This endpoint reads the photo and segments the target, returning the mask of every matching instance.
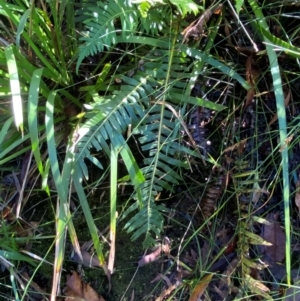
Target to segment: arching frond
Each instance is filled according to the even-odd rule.
[[[154,242],[149,238],[159,233],[163,224],[163,212],[167,209],[162,205],[157,205],[154,200],[159,193],[164,190],[172,192],[175,186],[181,182],[181,168],[188,168],[187,159],[190,155],[203,159],[195,144],[190,150],[182,141],[182,131],[186,131],[184,117],[187,113],[187,104],[200,105],[219,111],[225,107],[205,100],[190,96],[190,79],[198,76],[201,71],[194,67],[194,60],[205,60],[206,64],[218,69],[234,78],[246,87],[247,85],[244,79],[226,65],[199,51],[179,44],[170,49],[170,42],[166,40],[134,36],[125,37],[117,36],[116,41],[124,43],[129,42],[146,45],[151,45],[153,50],[147,52],[139,61],[137,66],[127,73],[124,68],[123,74],[128,73],[131,77],[123,75],[121,86],[110,87],[110,91],[115,91],[109,96],[97,96],[90,112],[86,115],[87,119],[79,131],[78,152],[76,156],[81,165],[82,175],[88,176],[84,161],[85,157],[101,168],[101,164],[97,158],[91,156],[90,149],[94,148],[98,151],[102,150],[110,157],[110,149],[114,148],[122,157],[135,189],[135,203],[126,211],[124,217],[135,210],[139,210],[126,224],[127,231],[133,233],[133,240],[144,234],[146,238],[143,245]],[[143,169],[138,167],[127,143],[123,136],[129,124],[132,126],[132,133],[138,137],[145,158]]]

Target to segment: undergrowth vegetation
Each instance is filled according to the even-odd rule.
[[[299,66],[300,50],[297,1],[232,1],[148,0],[54,1],[0,0],[0,185],[1,215],[0,230],[1,298],[17,300],[104,300],[124,300],[130,298],[152,300],[298,300],[299,242],[298,238],[300,195],[298,191],[300,158],[299,139]],[[147,264],[156,267],[146,276],[141,274]],[[72,271],[74,263],[84,267],[85,273]],[[131,261],[129,272],[119,268]],[[89,274],[93,267],[97,273]]]

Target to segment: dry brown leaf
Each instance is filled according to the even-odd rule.
[[[171,287],[172,285],[170,278],[165,275],[164,275],[161,273],[160,273],[149,283],[159,282],[157,281],[164,280],[168,287]]]
[[[252,104],[253,99],[255,95],[255,87],[259,77],[261,73],[261,69],[260,71],[259,69],[254,67],[252,63],[253,58],[252,54],[248,56],[246,63],[246,79],[248,83],[249,83],[251,87],[247,92],[246,100],[244,105],[244,109],[245,109],[250,105]]]
[[[223,6],[222,4],[219,5],[215,7],[212,7],[206,10],[198,19],[194,21],[186,28],[184,30],[181,34],[184,36],[184,43],[185,41],[186,43],[191,35],[194,39],[198,39],[203,33],[203,28],[206,23],[210,20],[211,16],[215,13],[220,13]]]
[[[72,259],[76,262],[82,264],[87,267],[102,267],[102,266],[97,256],[95,255],[91,255],[90,253],[86,251],[81,249],[82,259],[82,261],[76,252],[74,252],[74,255]]]
[[[96,291],[88,284],[83,282],[75,271],[72,271],[72,275],[68,275],[67,278],[66,286],[64,289],[64,294],[67,296],[66,301],[70,301],[75,299],[72,298],[78,298],[74,300],[89,301],[105,301],[103,297],[98,295]]]
[[[151,253],[147,255],[144,255],[138,262],[138,266],[141,267],[152,262],[156,261],[160,256],[162,252],[162,248],[161,245],[157,248]]]
[[[34,295],[39,298],[39,300],[43,300],[43,297],[47,295],[47,292],[40,287],[36,282],[34,282],[26,271],[23,271],[21,274],[21,276],[24,278],[22,279],[27,281],[25,282],[30,284],[29,285],[31,288],[32,292],[29,293]],[[33,293],[34,292],[36,293]]]
[[[200,280],[200,281],[196,286],[193,291],[189,299],[189,301],[196,301],[200,300],[201,297],[205,291],[212,278],[213,274],[208,274]]]
[[[160,245],[151,253],[147,255],[144,255],[138,262],[138,266],[141,267],[152,262],[157,260],[161,255],[163,253],[167,255],[171,254],[170,253],[170,241],[169,239],[165,237]]]
[[[225,300],[228,293],[227,291],[225,292],[221,291],[215,284],[213,287],[213,288],[218,295],[223,299]]]
[[[263,230],[261,235],[263,239],[273,244],[271,245],[273,246],[262,246],[262,248],[267,256],[271,261],[270,263],[281,262],[285,257],[285,244],[286,240],[285,233],[282,228],[280,224],[277,222],[278,216],[279,215],[275,213],[271,213],[265,218],[271,223],[268,225],[263,225]]]
[[[245,140],[242,140],[231,146],[230,146],[224,150],[223,149],[223,154],[229,151],[234,151],[232,150],[238,149],[240,153],[241,150],[244,150],[247,140],[248,139],[243,139]]]
[[[165,297],[166,297],[171,294],[173,290],[174,290],[180,285],[182,284],[180,282],[176,282],[175,284],[168,288],[164,290],[163,291],[159,297],[155,299],[157,300],[154,301],[163,301]]]
[[[65,287],[63,291],[66,296],[65,301],[82,301],[82,297],[74,292],[72,289],[67,286],[68,287]]]
[[[240,260],[239,258],[234,258],[228,265],[226,269],[223,273],[223,275],[226,277],[221,277],[220,282],[219,281],[218,287],[219,289],[223,289],[224,287],[229,289],[229,288],[231,285],[231,276],[234,272],[239,264]]]
[[[298,208],[299,212],[300,210],[300,182],[299,180],[296,184],[296,187],[297,191],[295,197],[295,203]]]

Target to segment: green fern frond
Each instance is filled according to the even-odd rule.
[[[235,3],[236,1],[235,6],[237,14],[239,14],[241,9],[244,4],[244,0],[236,0]]]
[[[83,43],[79,48],[79,55],[76,67],[76,72],[78,72],[79,67],[84,58],[90,55],[93,55],[104,50],[104,48],[108,48],[112,45],[116,44],[116,38],[118,31],[124,36],[135,31],[136,30],[138,13],[129,0],[119,1],[109,0],[102,2],[97,2],[97,6],[89,6],[84,12],[85,18],[83,22],[86,28],[86,31],[80,39]],[[116,20],[120,21],[121,28],[116,27]]]
[[[139,24],[139,31],[154,36],[156,36],[166,28],[168,28],[167,22],[165,21],[169,19],[165,17],[169,15],[171,20],[171,17],[172,11],[170,7],[170,6],[163,5],[159,6],[157,4],[157,6],[149,8],[147,12],[147,16],[145,19],[144,14],[146,13],[140,10],[139,13],[140,13]],[[162,16],[165,16],[163,19]]]
[[[200,8],[194,1],[190,0],[170,0],[171,3],[176,6],[179,11],[182,15],[183,17],[188,13],[194,13],[196,16],[199,11],[199,7]]]
[[[134,240],[138,239],[141,236],[145,234],[145,238],[143,243],[144,247],[147,247],[155,244],[155,240],[153,238],[153,232],[157,236],[159,236],[163,227],[163,212],[167,212],[167,208],[162,205],[157,205],[153,199],[148,204],[148,200],[143,202],[143,206],[126,224],[124,228],[126,229],[128,233],[133,233],[132,238]],[[138,203],[137,202],[130,206],[124,215],[123,218],[127,217],[128,214],[139,209]]]
[[[119,91],[115,91],[111,96],[102,97],[102,102],[97,101],[91,104],[92,110],[85,115],[87,119],[78,131],[79,135],[77,146],[78,151],[75,156],[82,166],[84,166],[83,158],[87,158],[93,163],[101,169],[102,165],[97,158],[90,156],[90,149],[93,148],[97,151],[103,150],[107,155],[110,155],[110,149],[108,140],[112,145],[118,151],[127,144],[123,135],[130,123],[134,128],[145,116],[144,109],[150,103],[149,96],[153,93],[153,89],[147,83],[145,78],[138,76],[131,78],[124,76],[122,79],[124,83]],[[133,158],[132,154],[128,155]]]
[[[195,75],[192,68],[194,59],[207,59],[207,63],[228,73],[233,77],[237,76],[232,70],[206,55],[181,46],[182,50],[175,50],[170,57],[169,41],[140,37],[125,39],[118,36],[117,41],[125,43],[129,42],[151,44],[153,49],[140,59],[138,66],[132,68],[133,73],[132,77],[123,76],[121,86],[110,86],[110,91],[114,91],[112,95],[96,97],[91,111],[85,115],[88,119],[80,129],[77,156],[81,161],[80,165],[84,166],[84,158],[88,158],[98,166],[102,166],[97,158],[91,156],[90,149],[94,148],[98,151],[102,150],[109,155],[112,147],[116,149],[123,157],[128,156],[128,160],[123,159],[124,162],[129,161],[133,168],[126,166],[132,182],[136,190],[135,198],[136,202],[125,212],[124,217],[134,210],[138,210],[138,217],[134,216],[128,223],[126,229],[133,234],[133,240],[145,234],[144,246],[151,241],[151,235],[158,235],[162,229],[164,207],[160,207],[154,200],[161,190],[173,191],[175,186],[181,182],[181,169],[188,168],[187,157],[191,156],[201,158],[200,150],[187,148],[182,141],[182,132],[184,121],[181,116],[185,116],[187,103],[209,107],[218,111],[225,108],[219,105],[194,98],[188,96],[189,79]],[[144,167],[139,169],[123,135],[130,123],[134,134],[138,136],[142,149],[145,154]],[[82,167],[82,175],[86,174],[87,170]],[[124,70],[123,75],[129,71]],[[119,151],[123,149],[123,154]]]

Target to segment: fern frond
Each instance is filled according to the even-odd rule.
[[[193,12],[196,16],[199,11],[199,7],[194,1],[190,0],[170,0],[171,3],[176,6],[179,11],[182,15],[184,17],[187,13],[191,13]]]
[[[86,29],[86,31],[80,39],[83,43],[79,48],[79,55],[76,67],[76,72],[78,72],[79,67],[84,58],[90,55],[93,55],[104,50],[104,48],[108,48],[112,45],[116,44],[117,33],[120,32],[124,36],[135,31],[137,24],[137,20],[138,13],[129,0],[119,1],[117,2],[113,0],[108,0],[102,2],[98,1],[96,5],[87,7],[87,10],[83,11],[85,16],[84,22]],[[116,28],[116,20],[120,21],[121,28]]]
[[[77,144],[78,151],[76,157],[82,167],[84,166],[83,158],[87,158],[93,163],[101,169],[102,165],[96,157],[92,157],[89,149],[94,148],[97,152],[102,150],[108,155],[110,155],[110,148],[108,145],[108,141],[120,152],[127,144],[123,136],[129,124],[135,126],[145,117],[144,109],[150,102],[149,97],[153,92],[151,86],[147,84],[146,79],[141,76],[136,76],[135,78],[131,78],[124,76],[122,79],[124,83],[119,91],[116,91],[110,96],[103,97],[101,102],[96,102],[91,104],[92,110],[85,115],[87,119],[78,131],[79,137]],[[129,157],[133,158],[132,154],[127,153]],[[83,167],[82,172],[86,177]],[[128,152],[131,150],[128,146]],[[133,165],[137,164],[132,161]]]
[[[141,10],[143,9],[139,10],[140,15],[139,22],[139,31],[154,36],[156,36],[166,28],[168,27],[167,21],[168,19],[166,16],[171,16],[170,17],[171,20],[172,9],[167,5],[158,6],[157,4],[157,6],[149,8],[147,11],[147,17],[144,17],[145,13],[145,11]],[[161,16],[165,16],[163,19]]]
[[[143,243],[144,247],[147,247],[155,244],[155,240],[153,238],[153,232],[157,236],[159,236],[163,226],[163,217],[162,213],[167,211],[167,208],[165,206],[156,204],[153,198],[150,203],[148,200],[143,201],[143,205],[141,209],[127,222],[124,228],[126,229],[128,233],[133,233],[132,238],[134,240],[138,239],[140,236],[145,234],[145,238]],[[139,209],[138,203],[137,202],[132,205],[128,209],[124,215],[123,218],[127,217],[128,214]]]

